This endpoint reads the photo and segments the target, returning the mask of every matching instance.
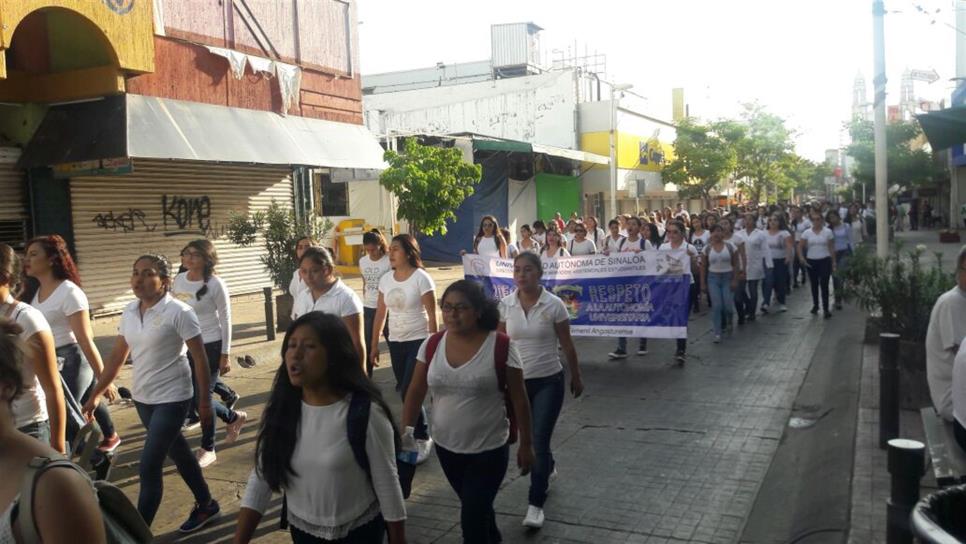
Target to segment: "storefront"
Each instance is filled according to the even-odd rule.
[[[17,166],[17,162],[20,156],[20,150],[16,148],[0,147],[0,202],[0,243],[5,243],[16,248],[21,246],[26,237],[28,217],[25,194],[25,183],[23,173]]]

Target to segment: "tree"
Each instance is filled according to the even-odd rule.
[[[398,216],[407,220],[413,232],[428,235],[447,232],[446,220],[456,219],[454,212],[466,198],[473,194],[475,184],[481,180],[482,166],[463,162],[461,150],[454,148],[445,148],[421,145],[412,138],[402,139],[402,151],[398,153],[391,150],[385,152],[384,159],[390,166],[380,175],[380,184],[398,197]]]
[[[888,186],[899,185],[912,185],[916,186],[936,181],[944,176],[944,170],[934,163],[930,154],[922,148],[914,148],[914,144],[922,137],[921,129],[918,123],[907,121],[899,121],[887,124],[886,135]],[[856,160],[852,173],[859,186],[865,185],[870,194],[874,194],[875,163],[873,122],[856,119],[846,125],[850,133],[852,144],[847,147],[847,154]]]
[[[744,104],[745,110],[742,115],[740,123],[743,130],[734,127],[729,134],[729,139],[736,150],[737,168],[735,174],[736,179],[742,180],[751,195],[751,200],[758,202],[761,198],[761,194],[769,184],[777,184],[780,180],[787,179],[783,172],[783,167],[794,148],[792,140],[793,133],[786,127],[783,118],[768,112],[758,103]]]
[[[716,128],[728,128],[720,123],[702,124],[688,117],[678,124],[676,138],[673,145],[675,158],[663,168],[663,175],[665,182],[677,184],[685,195],[695,195],[703,199],[706,207],[711,207],[711,193],[735,168],[735,152],[722,135],[717,132]]]

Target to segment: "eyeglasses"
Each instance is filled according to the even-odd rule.
[[[202,254],[196,251],[187,250],[181,253],[182,258],[183,257],[200,257],[201,255]]]
[[[493,227],[494,225],[493,223],[489,222],[484,222],[483,225],[483,227]]]
[[[460,313],[471,310],[472,306],[465,304],[458,304],[452,305],[447,303],[443,303],[441,307],[442,312],[447,313],[454,313],[452,312]]]

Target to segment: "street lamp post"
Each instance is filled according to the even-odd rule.
[[[634,87],[630,84],[612,84],[610,90],[610,125],[609,140],[610,162],[610,203],[612,216],[616,217],[618,213],[616,193],[617,193],[617,179],[618,175],[617,152],[617,92],[625,91]]]
[[[884,39],[884,19],[885,9],[883,0],[874,0],[873,4],[874,42],[874,124],[876,231],[877,257],[884,258],[888,256],[888,245],[889,233],[888,228],[887,157],[886,134],[886,81]]]

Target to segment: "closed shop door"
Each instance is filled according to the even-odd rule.
[[[20,156],[20,150],[16,148],[10,148],[0,147],[0,242],[5,243],[19,249],[25,241],[28,216],[25,194],[25,181],[23,171],[16,168],[16,163]]]
[[[117,311],[134,298],[128,283],[133,262],[142,254],[159,253],[167,256],[176,270],[180,263],[180,250],[193,239],[207,238],[215,244],[220,260],[217,271],[233,295],[257,292],[272,283],[259,258],[263,252],[261,238],[252,246],[243,249],[229,242],[225,235],[231,212],[244,214],[266,209],[273,200],[289,208],[292,201],[292,185],[289,168],[166,161],[135,160],[133,173],[113,176],[76,177],[70,180],[73,221],[79,270],[94,313],[108,313]]]

